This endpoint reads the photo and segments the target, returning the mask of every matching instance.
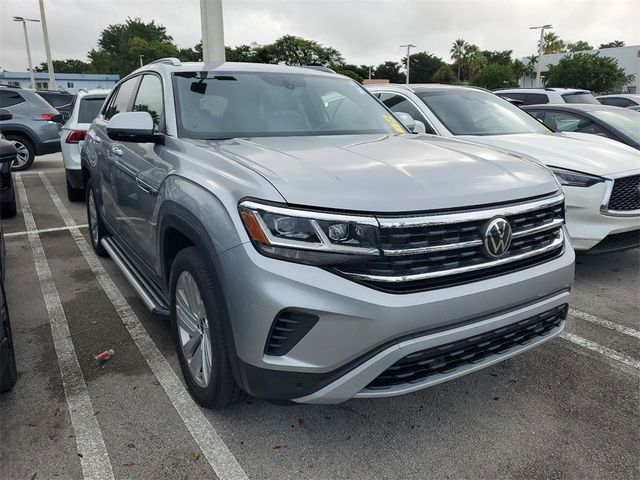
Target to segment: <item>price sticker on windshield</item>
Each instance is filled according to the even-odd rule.
[[[396,132],[401,133],[406,133],[405,129],[399,123],[393,116],[386,114],[382,116],[390,125]]]

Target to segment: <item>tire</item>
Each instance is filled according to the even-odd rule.
[[[0,323],[0,328],[5,328],[6,328],[5,335],[6,337],[7,347],[9,351],[9,356],[7,359],[7,365],[5,366],[5,370],[2,376],[0,376],[0,393],[10,391],[17,381],[17,370],[15,360],[15,356],[14,347],[7,305],[6,304],[6,296],[4,296],[5,301],[5,309],[7,309],[7,318],[4,327]],[[2,294],[4,295],[4,289]]]
[[[70,184],[68,180],[66,182],[68,200],[72,202],[78,202],[84,200],[85,200],[85,190],[83,189],[79,189],[73,188]]]
[[[171,324],[181,369],[189,391],[195,400],[205,408],[221,409],[244,398],[244,393],[235,382],[230,365],[230,354],[225,335],[225,315],[223,306],[223,296],[213,269],[203,255],[194,246],[179,251],[172,265],[170,276]],[[205,368],[196,366],[207,364],[207,357],[211,360],[208,378]],[[187,332],[185,318],[190,319],[192,335]],[[188,347],[191,342],[193,355],[188,359]],[[184,311],[191,311],[193,315],[186,315]],[[178,307],[182,313],[178,314]]]
[[[2,205],[0,212],[0,216],[2,219],[15,217],[17,214],[17,206],[16,201],[15,190],[13,187],[11,190],[11,199],[6,204]]]
[[[12,163],[11,168],[12,171],[21,171],[29,169],[33,164],[35,157],[35,149],[32,142],[26,137],[22,135],[9,133],[11,134],[4,135],[6,139],[12,141],[18,151],[18,158]]]
[[[86,185],[86,201],[87,215],[91,244],[95,253],[101,257],[108,257],[108,253],[101,244],[102,239],[106,236],[107,232],[102,220],[98,206],[95,189],[90,178]],[[93,204],[93,212],[92,209],[92,202]],[[95,218],[95,225],[93,222]],[[95,215],[94,219],[91,218]]]

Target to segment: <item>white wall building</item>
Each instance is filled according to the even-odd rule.
[[[640,93],[640,46],[629,46],[585,51],[579,53],[597,53],[603,57],[611,57],[617,60],[618,65],[625,70],[626,75],[635,75],[634,81],[622,89],[628,93]],[[541,68],[543,78],[550,64],[556,65],[562,57],[573,54],[571,52],[566,52],[562,53],[542,55]],[[520,86],[529,88],[534,87],[542,87],[536,84],[535,73],[533,77],[524,77],[520,79]],[[528,56],[522,59],[526,66],[528,62]]]
[[[55,75],[57,89],[63,91],[75,94],[80,89],[110,89],[116,84],[119,79],[119,75],[101,74],[79,74],[57,73]],[[25,88],[32,88],[29,72],[16,72],[0,71],[0,83]],[[34,72],[37,90],[45,90],[50,89],[48,72]]]

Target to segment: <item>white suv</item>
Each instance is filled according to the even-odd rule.
[[[546,104],[581,103],[596,104],[600,103],[592,93],[588,90],[565,88],[518,88],[514,89],[505,89],[493,91],[497,95],[506,98],[523,102],[524,105]]]

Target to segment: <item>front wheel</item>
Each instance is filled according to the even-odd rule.
[[[181,369],[191,394],[200,405],[207,408],[221,409],[240,399],[244,394],[236,384],[231,370],[229,358],[230,353],[225,339],[222,294],[211,266],[195,247],[189,247],[179,252],[172,265],[170,278],[171,292],[171,322]]]
[[[95,191],[91,180],[88,180],[86,187],[87,192],[86,201],[88,222],[91,242],[94,251],[98,256],[105,257],[109,256],[107,252],[101,244],[102,239],[107,234],[99,212]]]

